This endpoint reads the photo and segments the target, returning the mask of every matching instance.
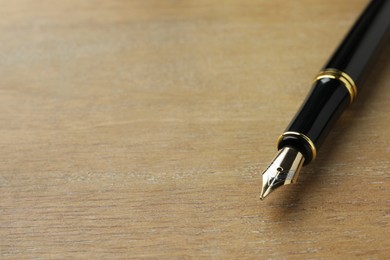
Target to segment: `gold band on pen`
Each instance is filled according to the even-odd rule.
[[[282,141],[283,137],[287,135],[292,135],[300,137],[307,142],[312,152],[312,160],[316,160],[317,150],[313,142],[310,138],[303,134],[298,132],[290,131],[286,131],[288,132],[284,132],[283,134],[279,136],[277,143],[278,144]]]
[[[340,81],[344,84],[348,91],[350,95],[350,103],[352,104],[355,99],[356,99],[357,93],[357,89],[356,85],[354,81],[349,75],[342,71],[335,69],[331,68],[333,69],[327,69],[320,71],[316,77],[316,81],[317,80],[324,78],[329,78],[336,79]]]

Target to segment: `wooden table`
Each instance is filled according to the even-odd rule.
[[[390,58],[390,47],[384,50],[358,100],[342,117],[322,148],[315,163],[304,168],[297,184],[284,187],[262,203],[259,199],[261,173],[276,153],[276,140],[296,111],[307,93],[313,78],[366,5],[366,0],[287,1],[243,0],[220,1],[200,0],[178,1],[98,1],[0,0],[0,7],[0,258],[56,258],[75,259],[130,258],[297,259],[384,259],[390,255]]]

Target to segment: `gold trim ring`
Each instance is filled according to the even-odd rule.
[[[347,74],[346,73],[336,69],[330,68],[332,69],[326,69],[322,71],[320,71],[316,77],[316,81],[317,80],[324,78],[329,78],[336,79],[340,81],[344,84],[348,91],[350,95],[350,103],[352,104],[355,99],[356,99],[357,93],[357,88],[355,83],[353,79]]]
[[[317,150],[314,144],[310,138],[303,134],[298,132],[291,131],[287,131],[280,135],[278,139],[277,144],[279,144],[284,136],[288,135],[292,135],[300,137],[306,141],[309,145],[310,148],[312,152],[312,160],[315,160],[317,155]]]

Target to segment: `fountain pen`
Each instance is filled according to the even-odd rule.
[[[380,48],[384,45],[389,33],[390,15],[390,0],[372,0],[360,16],[328,62],[317,75],[308,95],[295,116],[277,142],[278,153],[274,159],[262,175],[262,189],[260,197],[262,200],[279,187],[295,182],[302,167],[315,160],[319,149],[330,130],[346,108],[355,101],[358,93]]]

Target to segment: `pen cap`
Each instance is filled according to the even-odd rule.
[[[390,1],[386,0],[373,0],[365,9],[333,55],[324,67],[323,70],[329,69],[335,69],[343,72],[353,80],[358,90],[363,83],[368,73],[367,69],[371,67],[373,61],[389,36],[390,18]]]

